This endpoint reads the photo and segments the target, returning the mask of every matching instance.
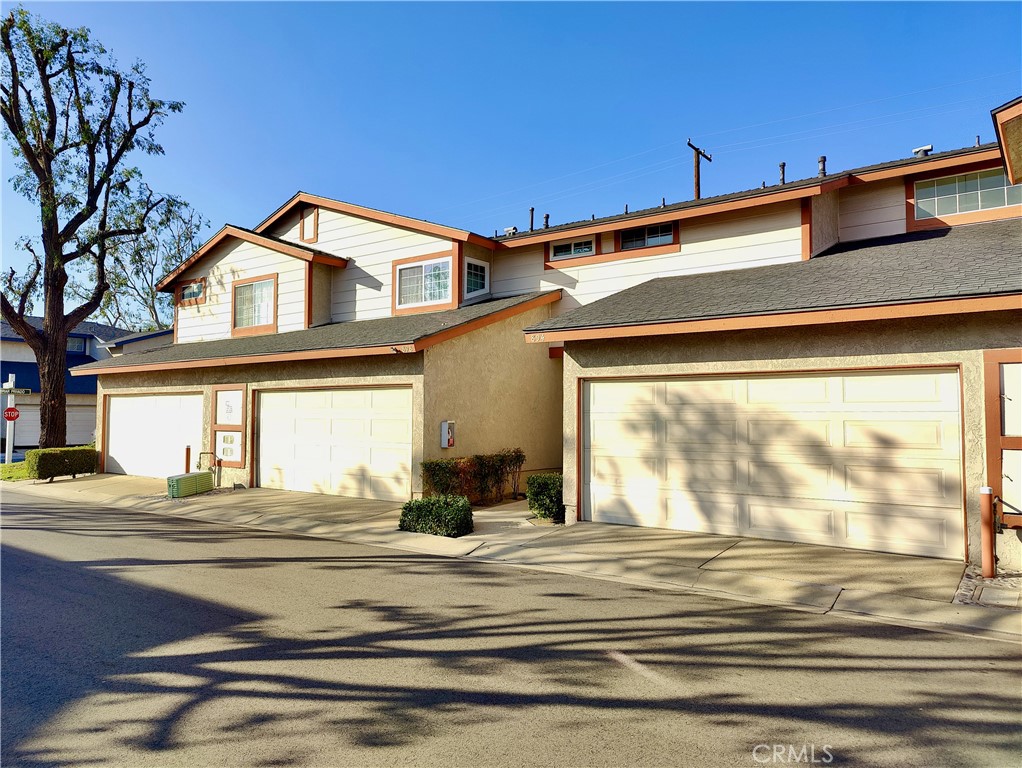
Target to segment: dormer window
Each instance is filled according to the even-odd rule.
[[[915,183],[915,217],[917,221],[962,213],[1001,208],[1022,203],[1022,185],[1009,185],[1002,169],[983,171],[918,182]]]
[[[621,233],[620,240],[620,250],[626,250],[672,244],[674,240],[674,228],[672,224],[653,225],[626,230]]]
[[[67,351],[73,353],[85,353],[85,339],[78,337],[69,337],[67,341]]]
[[[553,259],[564,259],[590,255],[594,253],[594,239],[590,239],[580,240],[572,242],[556,244],[553,245],[552,256]]]
[[[402,308],[445,303],[451,300],[451,259],[447,257],[398,267],[397,271],[398,307]]]
[[[236,281],[232,285],[232,335],[250,335],[276,331],[276,276],[272,275]]]
[[[489,291],[489,265],[485,262],[474,260],[476,259],[466,258],[465,289],[465,294],[466,298],[484,294]]]

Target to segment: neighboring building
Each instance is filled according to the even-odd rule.
[[[75,372],[100,374],[100,441],[109,470],[159,475],[182,471],[185,453],[215,452],[228,482],[398,499],[420,494],[419,464],[425,459],[522,446],[533,470],[563,465],[569,518],[754,536],[961,559],[978,548],[978,488],[995,482],[991,462],[1016,461],[1013,400],[999,397],[1022,369],[1022,187],[1008,185],[998,144],[909,158],[754,190],[492,238],[300,193],[253,230],[227,226],[161,284],[176,297],[174,345],[94,363]],[[456,421],[454,448],[439,447],[440,423]]]
[[[21,416],[14,424],[14,446],[18,448],[38,447],[40,431],[39,399],[40,381],[35,355],[24,339],[5,322],[0,322],[0,378],[5,384],[13,373],[17,388],[32,389],[32,395],[20,395],[15,398]],[[69,372],[65,377],[68,445],[87,444],[94,439],[96,424],[96,380],[91,377],[72,377]],[[87,321],[78,325],[69,335],[67,350],[67,369],[110,357],[106,347],[107,342],[129,335],[129,331],[98,323]],[[25,318],[33,327],[42,328],[43,318],[30,316]]]

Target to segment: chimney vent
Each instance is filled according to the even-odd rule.
[[[624,211],[625,215],[629,213],[629,209],[628,204],[625,204]]]
[[[818,158],[819,170],[819,177],[824,177],[827,175],[826,166],[826,156],[821,156]]]
[[[786,166],[786,162],[780,162],[779,167],[779,174],[780,184],[782,185],[786,183],[785,170]]]
[[[530,216],[529,220],[530,222],[529,230],[534,232],[534,216],[535,208],[531,206],[529,210]]]
[[[544,214],[544,220],[543,227],[548,229],[549,225],[549,219],[550,215],[551,214],[548,213]]]
[[[976,140],[975,146],[978,147],[979,147],[981,143],[980,140],[980,135],[976,135],[976,137],[975,142]]]
[[[914,148],[912,151],[914,156],[921,158],[929,156],[933,149],[933,145],[932,144]]]

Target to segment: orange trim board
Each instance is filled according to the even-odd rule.
[[[316,263],[324,263],[339,268],[346,267],[348,260],[343,257],[322,253],[311,253],[307,248],[285,243],[261,234],[255,233],[230,225],[225,225],[220,231],[204,244],[179,266],[159,282],[156,286],[157,291],[166,291],[177,277],[226,239],[233,238],[264,247],[281,254]]]
[[[557,290],[531,300],[443,330],[409,344],[351,348],[339,348],[244,356],[211,358],[203,360],[178,361],[92,369],[85,371],[70,370],[73,376],[127,373],[256,364],[378,355],[405,354],[417,353],[443,342],[522,313],[555,302],[561,298],[561,291]]]
[[[654,335],[671,335],[689,333],[754,329],[891,319],[1009,310],[1022,310],[1022,293],[1002,296],[984,297],[968,299],[955,299],[869,307],[828,310],[813,310],[797,312],[623,326],[604,328],[591,328],[525,333],[527,343],[620,338]]]

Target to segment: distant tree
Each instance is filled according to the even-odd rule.
[[[91,40],[88,29],[71,30],[35,17],[18,7],[0,21],[0,103],[5,137],[16,159],[17,171],[12,180],[15,190],[38,205],[41,237],[19,242],[32,258],[24,275],[8,272],[0,302],[3,317],[26,341],[37,357],[41,386],[41,447],[63,446],[66,440],[65,354],[69,331],[100,308],[108,289],[107,257],[115,241],[145,233],[150,218],[166,202],[142,182],[140,171],[127,162],[131,153],[162,154],[153,132],[168,114],[181,111],[182,102],[152,99],[142,63],[123,71],[100,44]],[[79,261],[91,265],[93,276],[86,300],[66,313],[65,299],[70,267]],[[24,320],[34,295],[41,295],[44,320],[39,331]]]
[[[176,199],[168,199],[161,206],[156,217],[151,218],[144,233],[116,240],[108,247],[106,277],[110,287],[93,317],[101,322],[137,331],[164,329],[170,327],[173,319],[173,306],[170,294],[156,291],[158,282],[202,245],[201,233],[210,223],[188,204]],[[96,278],[94,266],[90,262],[85,270],[77,269],[68,285],[69,294],[82,301],[87,301]]]

